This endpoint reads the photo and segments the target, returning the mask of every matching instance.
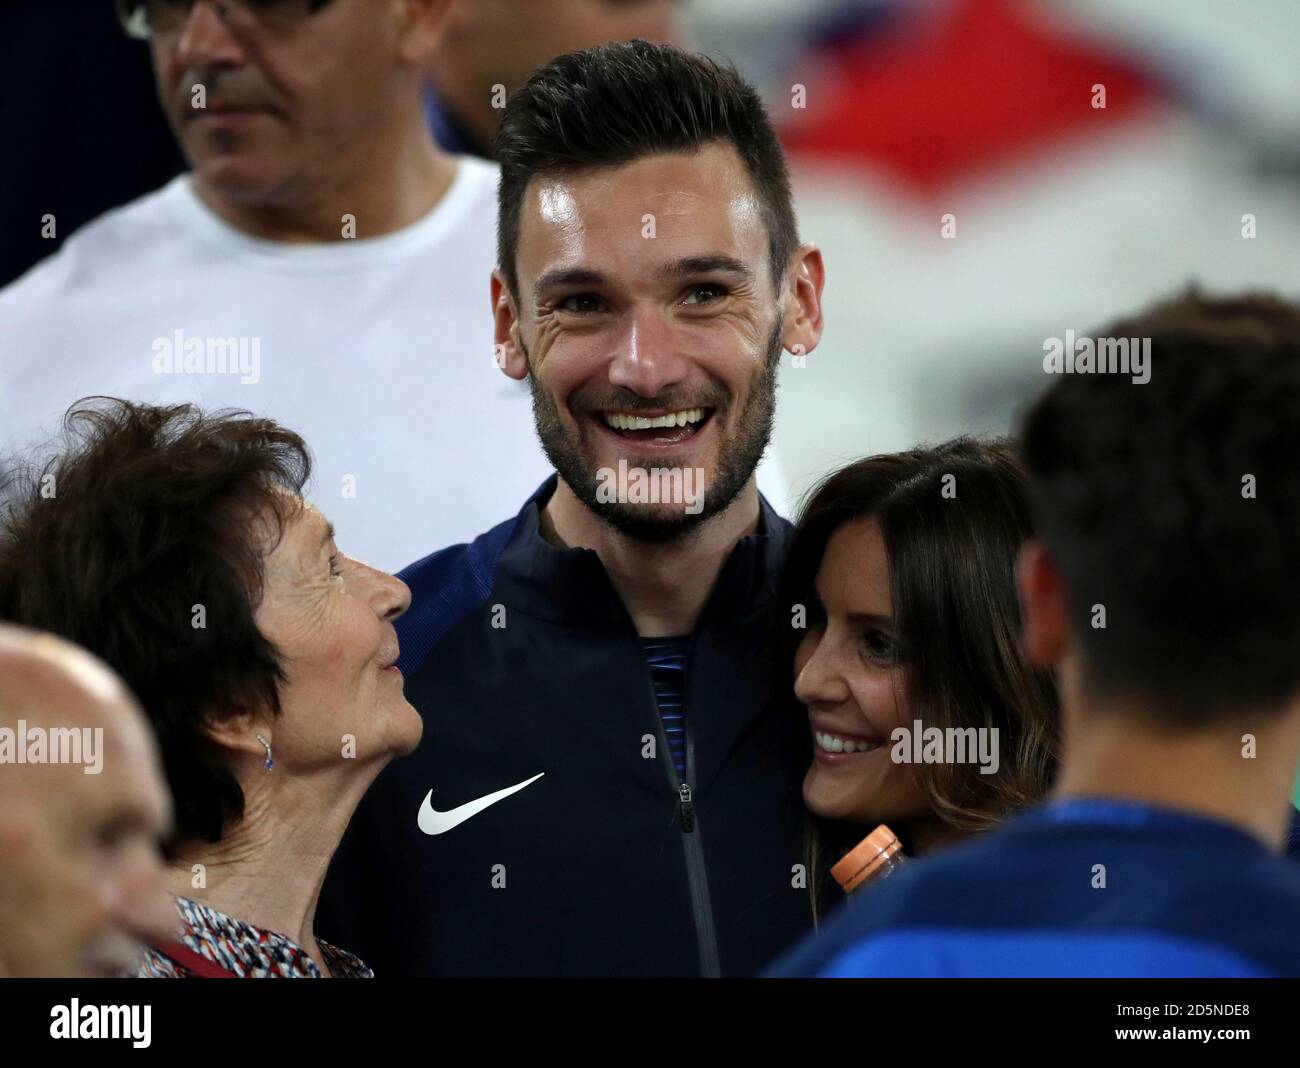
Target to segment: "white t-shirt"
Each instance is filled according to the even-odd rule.
[[[536,439],[528,385],[507,378],[494,363],[488,276],[495,265],[496,166],[462,156],[453,183],[438,206],[421,221],[387,236],[311,245],[256,240],[230,227],[197,199],[187,175],[85,226],[56,254],[0,293],[0,453],[23,452],[56,436],[66,407],[86,395],[104,395],[151,403],[194,402],[204,409],[239,408],[269,417],[304,436],[315,463],[308,494],[335,525],[341,551],[392,572],[442,547],[468,540],[512,515],[552,471]],[[760,468],[760,484],[779,509],[785,495],[779,480]]]

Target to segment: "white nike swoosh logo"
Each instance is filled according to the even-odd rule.
[[[504,798],[521,790],[543,776],[544,772],[513,786],[492,793],[445,812],[440,812],[432,807],[432,790],[428,792],[421,806],[418,817],[419,830],[428,835],[438,835],[448,831]]]

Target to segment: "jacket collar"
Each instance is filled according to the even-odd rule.
[[[557,486],[559,475],[553,474],[528,499],[516,517],[514,533],[500,558],[493,595],[531,616],[569,625],[630,625],[628,615],[595,550],[584,548],[557,548],[540,536],[539,516]],[[725,562],[701,617],[701,625],[716,613],[728,619],[751,613],[774,587],[794,530],[760,494],[760,516],[756,531],[738,541]]]

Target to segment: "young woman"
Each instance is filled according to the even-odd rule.
[[[830,867],[882,822],[898,836],[906,855],[921,855],[981,830],[1043,797],[1054,774],[1058,746],[1056,693],[1050,677],[1028,666],[1019,643],[1020,618],[1014,576],[1017,553],[1031,531],[1025,479],[1010,443],[961,438],[942,445],[860,460],[824,480],[801,516],[783,579],[783,665],[793,663],[794,695],[807,717],[814,755],[802,789],[809,815],[806,855],[815,916],[844,894],[828,876]],[[959,738],[953,729],[976,728],[940,752],[931,739]]]

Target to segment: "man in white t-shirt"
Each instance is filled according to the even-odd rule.
[[[237,407],[263,414],[302,434],[315,457],[314,499],[334,521],[343,551],[392,571],[440,548],[470,539],[511,515],[551,471],[536,438],[528,385],[501,374],[494,352],[489,278],[495,265],[496,166],[439,150],[427,130],[421,84],[448,0],[377,6],[360,0],[307,0],[260,6],[235,0],[120,0],[127,30],[149,39],[161,101],[192,169],[165,187],[85,226],[55,255],[0,294],[0,453],[20,451],[55,437],[67,406],[93,393],[156,403],[194,402],[207,409]],[[784,484],[771,460],[760,469],[760,486],[780,511],[786,501]]]
[[[22,452],[57,435],[64,409],[84,395],[103,394],[156,403],[193,402],[205,408],[238,407],[271,417],[304,435],[316,459],[314,496],[335,522],[342,550],[392,571],[441,546],[471,538],[513,512],[551,470],[536,441],[527,385],[509,380],[494,363],[488,279],[495,264],[495,166],[442,153],[429,138],[420,88],[446,1],[416,0],[400,6],[336,0],[270,6],[208,0],[143,0],[119,5],[128,28],[149,38],[161,100],[192,169],[165,187],[85,226],[62,250],[0,294],[0,453]]]

